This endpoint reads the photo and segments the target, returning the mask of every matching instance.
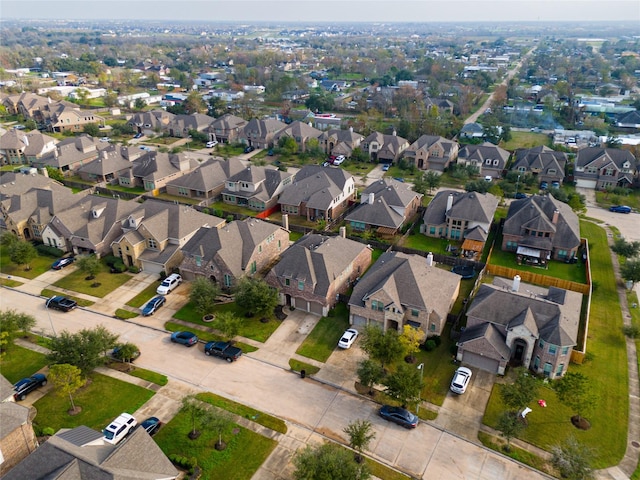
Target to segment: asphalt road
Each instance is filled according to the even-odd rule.
[[[347,441],[342,428],[355,419],[368,419],[373,425],[377,435],[368,450],[372,457],[409,473],[418,478],[458,479],[465,478],[535,479],[548,478],[480,446],[444,431],[430,424],[421,423],[416,430],[409,431],[378,418],[376,405],[361,397],[309,378],[303,379],[287,370],[245,355],[239,361],[229,364],[222,360],[205,356],[201,345],[190,348],[171,343],[168,334],[161,330],[123,321],[83,309],[65,313],[45,309],[43,299],[10,289],[2,289],[1,308],[16,308],[37,318],[37,329],[47,333],[67,330],[72,332],[100,325],[119,335],[121,340],[135,342],[143,353],[136,363],[141,367],[156,371],[204,390],[210,391],[287,420],[296,426],[297,435],[304,431],[301,441],[308,441],[319,434],[329,438]]]

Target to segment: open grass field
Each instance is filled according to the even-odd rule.
[[[502,142],[498,145],[504,149],[509,151],[513,151],[518,148],[530,148],[542,145],[547,145],[549,141],[549,137],[543,133],[512,131],[511,134],[511,139],[507,142]]]

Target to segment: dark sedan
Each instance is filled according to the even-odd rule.
[[[191,346],[195,345],[198,341],[198,337],[195,333],[187,331],[180,331],[174,332],[171,336],[171,341],[175,343],[179,343],[187,346]]]
[[[24,378],[20,380],[14,384],[14,398],[16,401],[25,399],[27,394],[47,384],[47,379],[45,375],[40,373],[37,373],[30,377]]]
[[[391,421],[399,425],[409,429],[412,428],[416,428],[418,421],[418,417],[407,410],[403,408],[387,405],[383,405],[379,411],[379,415],[386,420]]]
[[[75,260],[75,258],[73,257],[65,257],[57,260],[53,263],[51,268],[55,270],[60,270],[65,267],[72,264]]]
[[[156,417],[150,417],[145,420],[139,424],[137,428],[141,428],[147,431],[150,436],[153,436],[161,428],[162,422]]]
[[[158,295],[150,300],[145,306],[142,310],[142,316],[148,316],[152,315],[166,302],[166,298],[162,295]]]

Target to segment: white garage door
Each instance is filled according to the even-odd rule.
[[[352,322],[353,326],[358,327],[365,327],[367,324],[367,318],[357,315],[353,315],[352,318]]]
[[[155,263],[151,262],[145,262],[144,259],[141,263],[143,271],[147,273],[154,273],[159,274],[164,271],[164,268],[162,264]]]
[[[576,186],[578,187],[594,189],[596,188],[596,180],[580,179],[576,179]]]
[[[463,354],[462,362],[467,364],[492,373],[498,373],[499,362],[497,360],[486,357],[473,352],[465,351]]]

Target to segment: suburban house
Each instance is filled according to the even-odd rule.
[[[109,146],[99,151],[98,157],[81,166],[77,169],[77,173],[83,180],[95,182],[109,182],[116,181],[122,175],[128,172],[131,167],[131,161],[136,159],[143,155],[144,151],[135,148],[123,147],[113,144],[109,144]]]
[[[289,172],[281,171],[276,168],[250,165],[227,179],[222,194],[223,201],[228,204],[244,206],[257,211],[263,211],[268,210],[277,205],[278,199],[282,192],[286,190],[294,178],[294,174]]]
[[[427,236],[438,238],[446,238],[457,241],[463,240],[462,247],[463,253],[470,257],[482,252],[500,199],[489,193],[483,194],[476,192],[460,192],[449,190],[438,192],[425,211],[420,231]]]
[[[403,156],[408,163],[422,170],[432,170],[442,172],[457,158],[459,149],[458,143],[444,138],[440,136],[428,135],[422,135],[404,151]]]
[[[402,333],[405,324],[422,331],[428,336],[441,335],[447,320],[447,316],[458,296],[461,279],[459,275],[437,267],[432,263],[432,258],[392,251],[383,253],[376,262],[358,282],[354,288],[349,301],[350,324],[357,327],[376,326],[384,330],[392,329]]]
[[[318,234],[307,234],[282,254],[280,260],[265,278],[269,285],[279,290],[281,304],[315,314],[325,316],[336,303],[338,294],[344,294],[357,278],[362,275],[371,262],[371,248],[364,244],[340,236],[330,237]]]
[[[135,113],[128,121],[128,125],[132,127],[137,133],[141,133],[145,135],[153,135],[158,134],[164,131],[168,131],[169,124],[173,121],[175,115],[164,110],[154,110],[152,111]]]
[[[460,137],[464,138],[473,139],[480,139],[484,138],[484,127],[478,123],[471,123],[463,125],[460,132]]]
[[[30,164],[48,153],[53,151],[56,147],[57,140],[36,130],[27,133],[17,129],[11,129],[0,137],[0,163],[3,164],[15,165]]]
[[[510,156],[509,152],[489,142],[485,142],[480,145],[465,145],[459,152],[457,162],[460,165],[471,166],[477,168],[479,175],[486,176],[490,176],[495,179],[502,178],[502,173],[505,168]]]
[[[31,119],[38,122],[36,117],[38,112],[52,102],[51,98],[45,97],[31,93],[26,92],[18,94],[3,96],[1,103],[7,110],[7,114],[12,115],[22,115],[24,118]]]
[[[378,132],[374,132],[362,140],[361,149],[370,156],[369,157],[372,162],[387,163],[396,163],[400,158],[402,154],[409,146],[409,142],[405,139],[396,135],[395,129],[393,134],[389,135]]]
[[[443,112],[448,112],[452,115],[454,113],[455,105],[451,100],[444,98],[434,98],[428,97],[424,99],[425,106],[427,109],[431,109],[435,107],[437,109],[438,113]]]
[[[59,104],[46,120],[47,128],[50,131],[59,133],[64,132],[82,132],[85,125],[96,124],[100,127],[105,127],[105,118],[97,115],[93,111],[87,110],[80,110],[76,104],[69,105]]]
[[[539,147],[517,149],[514,153],[515,159],[510,169],[523,175],[530,174],[535,178],[537,184],[545,180],[549,185],[553,182],[562,183],[565,175],[565,166],[567,162],[567,153],[555,151],[546,146],[537,146]]]
[[[516,366],[522,365],[537,373],[549,378],[561,378],[566,372],[570,363],[572,348],[576,345],[583,297],[579,293],[554,287],[544,288],[537,286],[520,284],[520,279],[517,275],[511,284],[505,279],[496,277],[493,284],[481,284],[467,311],[467,326],[458,341],[457,361],[493,373],[503,375],[508,364]]]
[[[170,122],[168,126],[168,134],[173,137],[187,138],[190,131],[207,132],[209,127],[214,120],[214,118],[204,114],[194,113],[196,114],[182,115],[176,115]]]
[[[226,161],[218,158],[211,158],[201,164],[193,171],[185,175],[170,180],[166,185],[166,189],[168,194],[176,196],[181,196],[193,199],[204,201],[208,203],[217,199],[221,194],[225,186],[226,181],[246,168],[245,162],[235,158],[230,158]]]
[[[346,171],[340,168],[326,168],[315,165],[306,165],[296,173],[295,181],[283,191],[278,202],[280,204],[282,213],[304,217],[309,221],[315,221],[320,219],[329,220],[335,219],[345,211],[351,202],[355,200],[356,191],[354,177]]]
[[[64,174],[69,175],[87,163],[98,158],[99,151],[108,147],[107,143],[100,142],[90,135],[83,134],[76,137],[67,138],[57,143],[54,149],[50,151],[38,158],[32,160],[31,165],[35,167],[42,168],[49,166],[55,168]]]
[[[289,232],[280,226],[258,219],[250,217],[242,221],[234,221],[219,228],[201,227],[195,234],[182,248],[184,258],[180,266],[180,272],[185,280],[192,280],[199,276],[207,278],[227,289],[235,286],[237,280],[244,276],[251,276],[270,266],[289,245]]]
[[[247,145],[262,149],[271,148],[274,144],[274,138],[277,133],[286,127],[286,124],[278,120],[272,118],[264,119],[253,118],[248,122],[238,136],[238,141]]]
[[[415,192],[406,184],[393,179],[384,178],[369,185],[361,194],[361,204],[344,218],[355,231],[375,230],[378,234],[387,235],[393,235],[399,231],[405,223],[415,215],[420,206],[423,195]]]
[[[637,180],[638,170],[637,161],[631,152],[621,149],[594,147],[587,147],[578,150],[575,161],[574,178],[578,187],[602,190],[608,187],[630,187]]]
[[[286,137],[290,137],[294,139],[298,146],[298,150],[302,152],[306,151],[307,144],[309,140],[314,139],[318,140],[322,133],[323,132],[307,124],[300,121],[295,121],[286,126],[274,135],[274,141],[277,142],[282,138]]]
[[[135,478],[153,480],[169,480],[176,479],[179,473],[157,444],[143,428],[136,428],[127,438],[116,445],[106,443],[102,433],[84,426],[80,426],[72,429],[61,429],[6,474],[3,478],[7,480],[40,479],[58,480],[79,479],[116,479]]]
[[[15,402],[13,397],[14,391],[13,386],[4,376],[0,375],[0,426],[0,457],[2,461],[0,465],[0,476],[4,477],[7,472],[26,457],[38,447],[38,442],[31,421],[31,409]]]
[[[209,139],[221,143],[234,143],[239,141],[244,129],[248,122],[242,118],[231,114],[225,114],[210,122],[210,124],[206,130],[209,136]]]
[[[616,124],[617,127],[621,128],[640,129],[640,113],[637,109],[623,114],[622,114],[617,117]]]
[[[573,212],[570,206],[556,199],[550,195],[534,195],[524,199],[513,201],[510,205],[507,216],[503,226],[503,233],[502,250],[516,253],[519,262],[544,265],[551,259],[562,261],[567,261],[578,256],[577,252],[580,245],[580,232],[578,216]]]
[[[351,157],[353,150],[357,147],[359,147],[364,137],[362,135],[353,132],[353,128],[349,128],[348,130],[336,129],[331,129],[322,133],[319,139],[321,148],[329,155],[343,155],[347,158]]]
[[[119,185],[127,187],[142,187],[147,191],[151,191],[163,188],[168,183],[174,179],[195,170],[199,165],[199,161],[187,152],[181,152],[176,154],[172,154],[155,151],[147,151],[140,157],[132,161],[129,169],[119,175],[118,180]]]

